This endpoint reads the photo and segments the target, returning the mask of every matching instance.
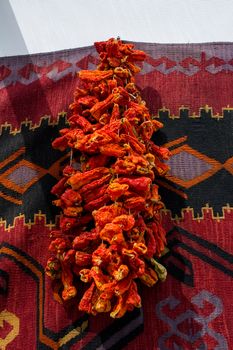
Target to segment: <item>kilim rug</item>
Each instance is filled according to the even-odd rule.
[[[1,127],[0,170],[0,349],[15,350],[52,349],[67,350],[115,350],[123,349],[134,350],[214,350],[233,349],[233,238],[233,136],[233,43],[181,44],[155,44],[135,43],[136,48],[144,50],[148,56],[137,79],[138,86],[152,113],[164,123],[164,128],[155,135],[154,141],[159,145],[165,145],[173,152],[169,162],[171,170],[165,179],[158,180],[161,195],[166,207],[162,213],[163,222],[167,232],[168,250],[162,261],[169,273],[167,280],[153,288],[141,287],[143,309],[130,312],[120,320],[111,320],[105,315],[90,317],[83,315],[72,306],[65,308],[53,300],[50,280],[44,275],[44,267],[48,257],[49,233],[56,223],[57,210],[51,203],[53,198],[49,191],[59,178],[61,168],[70,155],[51,149],[51,143],[66,124],[66,115],[77,81],[76,72],[82,69],[95,69],[98,60],[94,47],[75,49],[43,54],[5,58],[0,58],[0,123]]]

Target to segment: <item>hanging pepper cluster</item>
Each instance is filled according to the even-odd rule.
[[[70,106],[69,128],[60,130],[60,137],[54,140],[53,147],[62,151],[71,148],[72,163],[64,168],[61,180],[53,187],[52,193],[58,197],[53,203],[62,210],[58,229],[51,233],[51,243],[49,247],[52,257],[47,261],[46,272],[52,279],[59,281],[62,286],[61,299],[66,301],[72,298],[81,298],[78,306],[80,310],[94,315],[101,312],[109,312],[111,317],[120,318],[128,311],[141,307],[141,301],[137,286],[140,281],[151,288],[159,279],[164,281],[166,277],[166,270],[156,259],[160,257],[166,245],[165,233],[160,220],[160,210],[163,206],[158,193],[158,187],[154,182],[155,176],[164,176],[168,169],[164,162],[169,156],[169,151],[165,148],[157,146],[151,141],[152,134],[163,126],[160,122],[152,118],[135,84],[134,75],[141,70],[134,62],[145,60],[145,52],[133,49],[133,44],[125,44],[117,39],[111,39],[105,42],[96,42],[95,46],[100,58],[98,69],[93,71],[83,70],[79,72],[80,86],[76,89],[73,102]],[[79,294],[78,287],[81,281],[89,286],[81,297]],[[77,169],[77,162],[81,166]]]

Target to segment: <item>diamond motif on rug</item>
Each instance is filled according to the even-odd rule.
[[[34,178],[37,177],[38,173],[38,171],[27,166],[22,165],[9,174],[7,178],[12,182],[13,182],[17,185],[23,188],[28,183]]]
[[[183,187],[188,188],[193,186],[205,180],[212,175],[222,168],[222,164],[214,159],[210,158],[187,145],[182,146],[177,148],[172,151],[172,156],[167,162],[171,169],[168,173],[167,178],[172,181]]]
[[[47,170],[42,168],[39,166],[28,161],[24,159],[20,161],[1,175],[0,180],[0,181],[4,186],[21,194],[22,194],[30,187],[35,183],[43,176],[47,173]]]
[[[188,181],[193,179],[201,175],[207,171],[212,168],[212,165],[200,159],[185,151],[183,151],[179,153],[172,156],[170,160],[169,159],[168,164],[171,168],[169,174],[173,176],[178,177],[185,181]]]

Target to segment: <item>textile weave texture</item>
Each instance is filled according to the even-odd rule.
[[[143,309],[130,312],[120,320],[111,320],[103,314],[94,317],[85,315],[71,304],[65,308],[53,299],[51,281],[43,273],[48,256],[49,234],[56,224],[58,212],[52,204],[51,188],[59,179],[62,167],[69,159],[69,153],[52,149],[51,143],[66,124],[66,114],[78,81],[76,73],[82,69],[96,69],[98,59],[94,47],[75,49],[37,55],[0,58],[0,217],[0,349],[15,350],[47,350],[51,349],[68,350],[120,350],[187,350],[191,349],[222,350],[233,349],[233,311],[231,305],[233,298],[233,181],[233,43],[181,44],[157,44],[135,43],[136,48],[144,50],[148,55],[137,78],[137,84],[152,114],[164,123],[164,128],[155,134],[153,139],[156,144],[168,147],[173,155],[168,162],[171,169],[165,178],[157,179],[165,208],[161,213],[164,226],[167,232],[168,250],[161,260],[168,270],[168,279],[153,288],[141,286]]]

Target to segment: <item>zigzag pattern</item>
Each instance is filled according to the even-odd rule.
[[[0,135],[4,133],[7,133],[14,136],[22,132],[22,129],[26,129],[29,131],[33,131],[41,127],[43,123],[44,123],[49,126],[53,127],[58,125],[60,121],[61,118],[65,119],[64,123],[65,122],[68,126],[68,122],[66,120],[66,119],[67,112],[63,111],[59,113],[55,119],[50,116],[45,116],[41,117],[38,123],[33,123],[33,121],[26,118],[25,120],[21,122],[19,128],[13,127],[13,125],[7,122],[4,122],[6,123],[0,125]]]
[[[190,112],[190,108],[182,105],[179,109],[179,114],[175,115],[171,113],[169,108],[164,107],[159,110],[157,115],[154,115],[154,118],[168,118],[172,120],[175,120],[183,118],[197,119],[201,118],[206,117],[218,120],[220,120],[233,111],[233,107],[228,106],[222,108],[222,114],[218,113],[214,114],[213,112],[213,108],[207,105],[199,108],[199,112],[197,115],[194,111],[191,115]],[[15,135],[21,133],[23,128],[25,128],[29,131],[32,131],[41,127],[42,124],[45,123],[49,126],[55,126],[59,124],[60,118],[66,118],[67,113],[66,111],[62,111],[57,114],[56,118],[53,118],[49,115],[42,116],[38,123],[32,121],[27,118],[21,122],[19,127],[14,127],[11,123],[7,122],[0,124],[0,134],[7,133],[11,135]],[[67,121],[64,122],[68,125]]]
[[[170,119],[175,120],[185,117],[193,119],[197,119],[203,117],[207,117],[212,118],[218,120],[223,119],[227,114],[232,112],[233,108],[228,105],[227,107],[223,107],[222,110],[222,114],[218,113],[214,114],[213,112],[213,108],[207,105],[204,106],[199,108],[199,112],[198,114],[194,112],[190,115],[190,108],[183,105],[179,109],[179,114],[175,115],[171,113],[169,108],[164,107],[160,109],[159,108],[158,115],[153,116],[156,118],[165,117],[166,117]]]
[[[212,220],[218,223],[225,221],[233,220],[233,207],[228,204],[222,207],[222,213],[215,214],[213,208],[208,203],[203,207],[201,209],[201,214],[195,212],[194,208],[188,207],[181,209],[181,215],[179,216],[177,215],[173,216],[172,211],[166,208],[161,210],[161,216],[163,221],[172,222],[176,224],[183,222],[187,222],[194,221],[198,223],[207,220]],[[49,230],[53,230],[56,226],[60,215],[56,216],[55,222],[48,220],[46,214],[39,210],[38,213],[34,213],[33,219],[27,219],[25,215],[20,213],[19,215],[15,216],[12,224],[9,224],[6,220],[1,217],[0,220],[0,231],[9,233],[12,229],[20,227],[26,227],[30,229],[34,226],[38,225],[45,228]]]
[[[8,223],[7,220],[1,217],[0,220],[0,230],[4,232],[9,232],[16,227],[26,227],[31,230],[32,226],[34,226],[39,225],[43,227],[48,229],[49,231],[55,228],[57,224],[59,216],[56,216],[55,223],[50,220],[48,220],[46,214],[41,212],[39,209],[38,213],[34,213],[33,219],[27,219],[24,214],[20,214],[14,217],[13,223],[11,224]]]
[[[90,53],[78,60],[72,56],[66,60],[58,59],[53,62],[45,64],[37,64],[32,62],[29,56],[29,63],[24,65],[19,63],[14,66],[7,67],[3,63],[0,67],[0,89],[17,82],[24,85],[28,85],[35,81],[44,77],[56,82],[70,74],[73,76],[81,69],[95,69],[96,65],[98,61],[94,54]],[[167,75],[176,72],[181,73],[188,76],[192,76],[202,71],[205,71],[211,74],[216,74],[223,71],[226,72],[233,72],[233,59],[226,60],[216,57],[207,58],[205,52],[202,52],[199,60],[189,56],[179,61],[172,60],[167,57],[163,56],[159,58],[155,58],[148,56],[142,67],[141,75],[153,72],[159,72],[162,74]]]
[[[213,220],[219,223],[223,221],[228,221],[229,219],[233,220],[233,207],[228,203],[224,206],[222,208],[222,212],[218,212],[215,214],[212,206],[211,208],[208,203],[203,207],[201,209],[201,214],[199,213],[195,213],[195,210],[189,206],[181,209],[181,213],[182,214],[173,216],[172,211],[166,208],[161,210],[161,214],[164,221],[168,220],[178,224],[185,221],[186,222],[190,222],[195,221],[199,223],[206,220]]]
[[[44,77],[56,82],[68,75],[74,76],[79,70],[84,69],[94,69],[94,68],[98,62],[96,57],[92,54],[87,54],[87,55],[78,60],[77,61],[77,57],[71,55],[67,60],[58,59],[52,62],[47,62],[33,63],[33,58],[28,57],[28,63],[23,62],[21,63],[17,61],[12,66],[8,67],[3,64],[0,67],[0,89],[5,88],[9,85],[14,84],[18,82],[24,85],[29,85],[34,82]]]

